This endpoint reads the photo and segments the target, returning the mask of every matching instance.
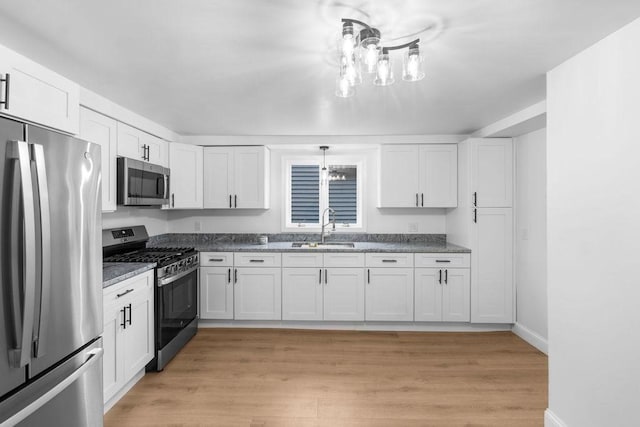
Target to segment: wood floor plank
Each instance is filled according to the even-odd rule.
[[[547,406],[547,357],[510,332],[482,333],[379,332],[258,329],[203,329],[161,373],[149,373],[116,405],[105,416],[105,426],[225,426],[278,427],[373,426],[543,426],[543,411]]]

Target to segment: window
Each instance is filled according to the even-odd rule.
[[[286,184],[286,220],[285,229],[300,231],[305,230],[317,232],[321,225],[322,219],[326,223],[332,220],[334,216],[332,212],[326,212],[324,218],[320,217],[327,208],[332,208],[335,212],[336,229],[363,229],[362,212],[362,168],[360,162],[335,159],[327,164],[327,174],[323,177],[322,164],[320,160],[288,160],[286,171],[287,175]]]

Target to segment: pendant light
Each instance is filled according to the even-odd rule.
[[[323,152],[323,165],[321,171],[321,185],[325,185],[327,184],[329,175],[328,170],[326,166],[326,152],[329,148],[329,146],[320,146],[320,148]]]

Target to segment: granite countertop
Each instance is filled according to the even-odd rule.
[[[442,244],[406,242],[386,242],[382,243],[372,242],[354,242],[354,248],[340,246],[322,247],[292,247],[292,242],[275,242],[264,245],[253,243],[244,243],[223,242],[219,243],[201,244],[194,247],[201,252],[359,252],[420,253],[471,253],[470,249],[447,243]]]
[[[127,279],[155,268],[156,264],[154,263],[135,263],[113,262],[103,263],[103,289],[118,283]]]

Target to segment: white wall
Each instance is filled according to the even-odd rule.
[[[548,122],[547,168],[548,218],[549,372],[549,406],[546,425],[560,425],[554,417],[570,427],[622,426],[640,426],[640,282],[638,278],[640,258],[640,21],[637,20],[548,73]]]
[[[118,206],[116,212],[102,214],[102,225],[103,229],[129,226],[134,225],[145,225],[150,236],[167,233],[168,231],[167,212],[155,207],[128,207]]]
[[[199,223],[200,232],[211,233],[277,233],[282,232],[282,221],[284,205],[283,157],[292,155],[307,154],[316,156],[321,153],[317,145],[310,147],[301,147],[271,146],[271,201],[269,210],[205,210],[171,211],[168,216],[170,232],[197,232],[196,223]],[[410,224],[417,225],[417,233],[445,233],[445,222],[444,209],[426,209],[422,210],[406,209],[376,209],[379,168],[378,162],[379,152],[377,146],[363,145],[355,151],[353,145],[343,148],[331,144],[331,139],[323,139],[324,143],[330,146],[327,162],[334,155],[348,155],[352,158],[355,153],[364,157],[364,184],[365,188],[364,205],[364,213],[367,233],[408,233]]]
[[[515,213],[516,217],[516,245],[515,268],[516,274],[517,316],[514,331],[543,351],[547,352],[547,263],[546,178],[546,128],[514,138],[514,144],[516,159]]]

